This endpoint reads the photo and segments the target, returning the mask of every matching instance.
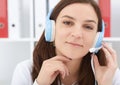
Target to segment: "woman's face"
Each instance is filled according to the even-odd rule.
[[[75,3],[70,5],[69,5],[62,9],[62,10],[59,14],[56,20],[55,30],[55,40],[56,54],[59,55],[63,55],[70,58],[75,59],[79,59],[86,55],[89,51],[89,50],[92,46],[94,42],[95,37],[97,32],[98,20],[97,16],[92,6],[88,4]]]

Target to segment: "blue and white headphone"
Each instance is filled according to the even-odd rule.
[[[95,48],[100,48],[102,46],[102,42],[104,37],[105,28],[104,21],[102,21],[102,31],[101,32],[97,32],[96,37],[94,41],[94,43],[92,47]],[[96,54],[98,50],[96,50],[95,52]]]
[[[55,21],[54,20],[50,20],[50,16],[51,16],[53,10],[51,10],[48,14],[46,18],[46,22],[45,33],[45,40],[48,42],[53,42],[54,41],[55,33]]]
[[[54,41],[55,33],[55,21],[54,20],[50,20],[50,17],[52,13],[52,9],[48,14],[47,19],[46,17],[46,22],[45,35],[45,40],[48,42],[53,42]],[[102,39],[103,41],[105,27],[104,26],[104,21],[102,21],[102,31],[101,32],[97,32],[97,33],[93,46],[95,48],[97,48],[101,46]]]

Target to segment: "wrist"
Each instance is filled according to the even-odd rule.
[[[35,83],[34,81],[35,85],[51,85],[46,83],[46,82],[39,81],[38,79],[35,79]],[[34,85],[34,84],[33,83],[33,85]]]
[[[108,81],[101,83],[98,82],[98,85],[112,85],[112,83],[110,82],[106,82]]]

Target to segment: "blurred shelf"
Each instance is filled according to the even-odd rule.
[[[4,38],[0,38],[0,42],[26,42],[33,41],[33,39],[29,38],[25,38],[13,39]]]
[[[120,42],[120,37],[105,37],[103,40],[103,41],[114,42]]]

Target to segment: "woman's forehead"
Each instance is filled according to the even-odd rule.
[[[89,19],[93,19],[98,20],[97,16],[94,9],[90,4],[87,4],[83,3],[85,4],[81,3],[73,3],[75,4],[71,4],[63,8],[59,14],[58,17],[69,16],[73,17],[77,19],[79,19],[80,17],[80,19],[84,18]]]

